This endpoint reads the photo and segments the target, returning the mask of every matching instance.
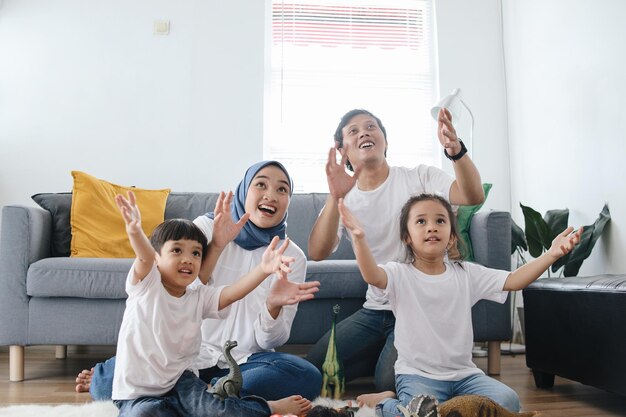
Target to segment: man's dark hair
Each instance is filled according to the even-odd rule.
[[[337,148],[343,148],[343,129],[349,122],[353,117],[362,114],[368,115],[374,119],[383,133],[385,140],[387,140],[387,135],[386,130],[379,118],[370,112],[364,109],[353,109],[343,115],[338,126],[334,134],[334,140],[337,144]],[[346,165],[350,171],[353,171],[353,168],[349,160],[346,160]],[[386,150],[385,155],[386,157]]]
[[[208,246],[208,242],[205,235],[199,227],[191,221],[186,219],[171,219],[166,220],[155,228],[150,239],[150,242],[154,249],[160,254],[161,249],[166,241],[179,240],[183,239],[195,241],[201,244],[203,259],[206,255]]]

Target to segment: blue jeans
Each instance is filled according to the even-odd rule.
[[[243,378],[243,385],[240,392],[241,396],[258,396],[270,401],[278,400],[291,395],[301,395],[306,398],[312,400],[319,396],[321,385],[321,374],[311,363],[297,356],[278,352],[258,352],[251,355],[246,362],[240,365]],[[89,392],[94,400],[107,400],[111,398],[113,377],[115,365],[115,356],[102,363],[95,365]],[[229,370],[213,367],[199,371],[200,378],[208,383],[214,384],[218,378],[227,374]]]
[[[519,413],[520,407],[519,398],[515,391],[506,385],[483,374],[475,374],[458,381],[443,381],[431,379],[416,375],[401,374],[396,376],[396,387],[397,399],[387,399],[376,406],[376,416],[393,417],[401,415],[396,405],[401,404],[406,407],[413,397],[420,394],[428,394],[434,396],[441,403],[455,396],[473,394],[488,397],[510,411]]]
[[[336,336],[337,354],[343,364],[345,379],[349,381],[362,376],[374,375],[375,386],[378,391],[395,391],[395,384],[394,365],[397,358],[397,352],[394,346],[394,337],[395,317],[391,311],[381,310],[372,310],[363,308],[336,324]],[[330,334],[330,330],[312,347],[307,356],[308,360],[321,370],[326,355]]]
[[[175,416],[186,417],[270,417],[271,411],[266,401],[258,397],[228,398],[224,400],[216,399],[212,394],[207,392],[207,385],[190,371],[185,371],[171,390],[162,396],[158,397],[143,397],[132,400],[116,400],[115,404],[120,410],[119,417],[171,417]]]

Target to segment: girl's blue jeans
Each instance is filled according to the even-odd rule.
[[[410,375],[402,374],[396,376],[396,387],[397,399],[386,399],[376,406],[376,415],[380,417],[394,417],[402,414],[397,408],[398,403],[406,407],[412,398],[417,395],[424,394],[432,395],[441,403],[455,396],[473,394],[488,397],[510,411],[519,413],[520,403],[517,393],[506,385],[483,374],[475,374],[458,381],[443,381],[426,378],[418,375]]]
[[[115,404],[120,410],[119,417],[170,417],[177,416],[184,417],[188,416],[201,417],[268,417],[272,413],[266,401],[257,397],[229,398],[223,400],[215,398],[211,393],[207,392],[207,385],[190,371],[185,371],[179,379],[172,390],[160,397],[143,397],[132,400],[116,400]]]
[[[251,355],[246,362],[239,366],[243,376],[243,385],[240,392],[240,396],[258,396],[270,401],[278,400],[293,395],[301,395],[306,398],[312,400],[319,396],[321,385],[321,374],[310,362],[297,356],[279,352],[258,352]],[[106,400],[111,399],[113,377],[115,365],[115,356],[102,363],[95,365],[89,392],[94,400]],[[221,369],[214,367],[199,371],[200,378],[207,383],[214,384],[218,378],[227,374],[229,369]]]

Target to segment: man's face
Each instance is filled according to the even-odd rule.
[[[351,119],[342,130],[343,136],[343,147],[346,149],[348,158],[353,167],[374,162],[378,162],[385,159],[385,155],[387,148],[387,142],[383,133],[374,117],[367,114],[358,114]]]

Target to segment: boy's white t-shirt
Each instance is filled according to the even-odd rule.
[[[389,297],[392,310],[396,318],[395,331],[395,346],[398,352],[398,358],[395,365],[395,374],[415,374],[436,380],[455,381],[471,375],[483,373],[472,361],[473,333],[471,307],[482,298],[500,303],[506,302],[508,292],[503,290],[509,271],[498,270],[467,262],[445,262],[446,270],[442,275],[428,275],[420,271],[409,263],[390,262],[380,266],[385,270],[388,278],[387,287],[384,291]]]
[[[449,201],[449,192],[454,179],[438,168],[421,164],[414,168],[392,166],[384,183],[374,190],[366,191],[359,190],[357,185],[345,196],[344,203],[355,215],[363,226],[367,242],[377,263],[396,261],[400,262],[404,261],[405,247],[400,238],[400,232],[399,221],[401,209],[410,197],[424,193],[435,193]],[[378,291],[374,291],[372,287],[368,286],[364,308],[376,310],[389,310],[388,300]],[[340,240],[345,228],[340,220],[337,236]]]
[[[129,273],[125,284],[128,297],[123,319],[118,338],[113,385],[112,399],[119,400],[133,399],[144,396],[160,396],[171,390],[184,371],[190,368],[200,349],[201,337],[200,327],[204,318],[218,316],[219,297],[223,287],[197,286],[193,288],[188,287],[184,295],[178,298],[169,294],[161,283],[161,276],[155,264],[149,274],[139,283],[132,285],[134,264]]]
[[[239,364],[245,362],[251,354],[263,351],[272,351],[275,347],[282,346],[289,338],[291,328],[299,304],[283,306],[276,320],[269,313],[265,303],[271,287],[278,278],[273,273],[245,297],[229,306],[228,313],[221,319],[206,319],[202,325],[202,346],[194,367],[198,369],[208,368],[216,365],[223,369],[229,366],[223,355],[223,346],[226,340],[237,340],[238,344],[230,353]],[[233,284],[261,263],[262,257],[267,247],[265,246],[252,250],[246,250],[231,241],[221,254],[208,285],[220,286]],[[303,251],[291,240],[284,255],[294,257],[295,261],[290,266],[292,271],[287,275],[290,282],[303,283],[306,277],[306,258]],[[210,242],[212,235],[214,220],[202,215],[193,221],[205,234]],[[197,279],[194,285],[201,283]]]

